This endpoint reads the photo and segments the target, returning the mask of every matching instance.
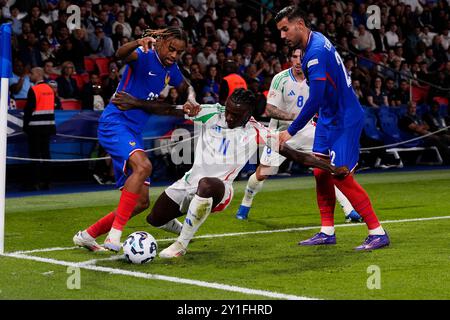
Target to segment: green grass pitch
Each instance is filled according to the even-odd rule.
[[[342,211],[337,206],[335,217],[336,225],[337,246],[301,247],[296,243],[315,233],[320,222],[315,196],[315,186],[313,177],[267,180],[262,192],[257,195],[248,221],[236,220],[235,214],[243,194],[245,182],[235,182],[235,196],[227,211],[211,215],[199,231],[195,240],[190,244],[187,255],[179,259],[168,261],[157,258],[147,265],[131,265],[122,260],[108,260],[113,254],[108,253],[96,254],[81,248],[73,249],[72,237],[77,231],[86,227],[116,207],[120,194],[116,191],[40,196],[7,199],[5,249],[6,253],[58,247],[67,249],[27,253],[26,257],[46,259],[38,261],[0,255],[0,299],[244,299],[270,299],[296,297],[324,299],[450,299],[450,170],[358,174],[357,179],[369,194],[378,216],[391,236],[391,247],[371,252],[356,252],[352,249],[363,241],[367,233],[365,225],[345,225]],[[147,225],[144,213],[130,220],[123,235],[140,230],[150,232],[158,241],[159,251],[170,244],[172,235]],[[69,289],[68,284],[72,275],[68,267],[94,259],[104,259],[82,265],[79,270],[80,289]],[[379,268],[378,289],[369,289],[367,283],[374,283],[370,265]],[[152,202],[164,188],[151,188]],[[279,231],[290,228],[301,228],[293,231]],[[228,235],[217,237],[208,236],[217,234]],[[193,280],[192,284],[181,283]]]

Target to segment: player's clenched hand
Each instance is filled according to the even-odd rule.
[[[201,109],[200,105],[197,103],[196,102],[194,103],[190,101],[187,101],[183,106],[183,112],[189,116],[190,117],[196,116],[200,111]]]
[[[345,178],[346,176],[350,174],[350,172],[348,168],[346,166],[336,167],[333,166],[333,171],[332,173],[336,178],[341,179]]]
[[[143,52],[146,53],[148,52],[149,48],[152,48],[154,43],[157,42],[155,41],[157,40],[152,37],[146,37],[144,38],[138,39],[137,41],[138,45],[143,47]]]
[[[279,135],[279,144],[281,145],[292,137],[288,132],[289,131],[286,130],[282,131]]]
[[[121,110],[127,110],[132,108],[136,106],[136,98],[129,94],[123,91],[120,91],[115,93],[111,101],[114,104]]]

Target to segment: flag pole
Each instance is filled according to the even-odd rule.
[[[11,23],[0,25],[0,75],[1,79],[0,106],[0,254],[4,254],[5,223],[5,201],[6,167],[7,134],[7,119],[9,99],[9,79],[12,74],[11,51]]]

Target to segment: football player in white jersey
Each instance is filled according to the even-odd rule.
[[[307,84],[301,68],[300,55],[300,49],[296,49],[291,52],[291,59],[292,67],[282,71],[273,77],[267,99],[266,112],[271,119],[269,129],[282,131],[287,129],[290,124],[299,114],[309,96],[309,88]],[[236,215],[237,218],[242,220],[247,219],[254,197],[262,189],[264,181],[270,176],[277,173],[279,166],[287,159],[265,146],[260,160],[260,164],[257,168],[256,172],[250,176],[245,192],[244,197]],[[287,142],[290,147],[307,152],[311,152],[313,144],[315,131],[315,119],[313,118],[306,126]],[[336,197],[344,211],[346,222],[362,222],[360,215],[354,209],[346,197],[335,186]]]
[[[227,100],[225,107],[219,104],[211,105],[201,105],[201,111],[192,120],[201,124],[193,166],[183,177],[170,186],[160,195],[147,218],[148,222],[153,226],[179,234],[178,239],[171,245],[160,252],[159,257],[164,258],[172,258],[184,255],[188,245],[197,230],[204,222],[211,212],[223,211],[229,204],[233,195],[232,183],[240,171],[248,161],[257,151],[260,145],[268,144],[276,149],[278,144],[276,133],[271,131],[254,120],[251,116],[256,101],[252,91],[237,88]],[[282,154],[299,163],[310,166],[318,167],[337,175],[346,174],[313,155],[295,150],[284,145],[278,151]],[[139,100],[130,102],[126,96],[122,96],[124,100],[118,104],[125,105],[131,105],[141,107],[145,101]],[[175,218],[186,215],[183,225]]]

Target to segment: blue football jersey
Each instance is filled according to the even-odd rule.
[[[311,88],[310,94],[310,98],[305,105],[304,109],[310,109],[303,116],[312,115],[319,110],[319,121],[326,126],[331,126],[337,128],[347,128],[352,126],[357,122],[362,121],[364,112],[352,87],[350,78],[347,73],[343,62],[339,54],[331,43],[325,36],[318,32],[311,32],[310,37],[302,58],[302,67],[308,84]],[[322,97],[311,97],[313,90],[312,85],[314,80],[324,81],[325,87]],[[303,121],[302,117],[303,111],[289,129],[289,133],[294,133],[310,120],[310,118]]]
[[[141,100],[154,100],[158,98],[161,91],[168,85],[177,87],[181,84],[184,78],[176,63],[166,68],[160,60],[156,51],[150,49],[148,53],[144,53],[141,48],[137,48],[138,59],[129,63],[126,67],[121,80],[116,91],[124,91]],[[114,104],[109,103],[103,112],[99,122],[121,123],[126,125],[135,132],[141,133],[150,115],[146,112],[140,109],[133,109],[125,111],[120,111]]]

